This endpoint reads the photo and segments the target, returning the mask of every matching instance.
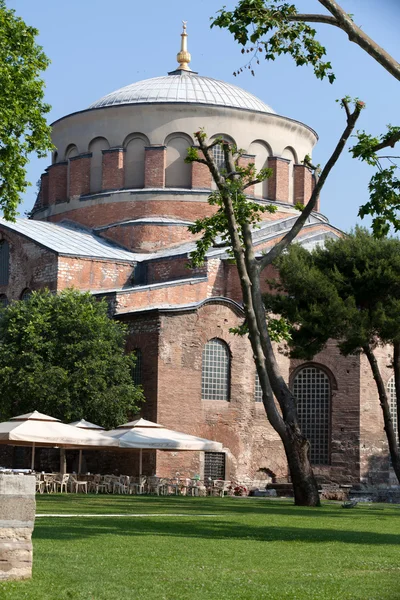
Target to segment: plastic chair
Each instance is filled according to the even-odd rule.
[[[75,486],[75,493],[78,493],[79,488],[82,488],[82,491],[87,494],[88,493],[88,489],[87,488],[88,482],[86,481],[82,481],[78,480],[72,475],[70,475],[69,480],[71,484],[72,491],[73,491]]]

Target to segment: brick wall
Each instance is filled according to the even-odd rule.
[[[211,189],[212,177],[208,166],[197,162],[192,162],[192,188],[201,189]],[[200,158],[204,157],[200,149],[197,147],[198,152]]]
[[[166,150],[166,146],[150,146],[145,148],[145,182],[144,187],[148,187],[161,188],[165,187]]]
[[[312,191],[312,174],[310,170],[303,165],[296,164],[298,165],[294,165],[294,203],[300,203],[306,205],[311,197]],[[319,210],[317,206],[315,210]]]
[[[68,162],[62,162],[51,165],[47,170],[49,175],[49,204],[54,204],[65,201],[67,198],[67,186],[68,166]]]
[[[58,290],[73,287],[79,290],[104,290],[118,288],[122,287],[130,281],[134,266],[133,264],[112,261],[108,261],[92,259],[86,259],[60,256],[58,263]]]
[[[69,159],[69,189],[68,193],[70,198],[84,194],[88,194],[90,191],[90,170],[92,153],[85,154],[76,156]]]
[[[101,151],[103,155],[102,162],[102,190],[118,190],[124,188],[124,148],[112,148]]]
[[[0,286],[0,294],[5,294],[9,301],[20,299],[22,291],[27,288],[33,290],[45,288],[55,290],[57,286],[57,258],[56,254],[13,232],[0,228],[0,240],[4,239],[10,244],[10,269],[9,284],[5,286]]]
[[[269,199],[285,202],[289,202],[289,161],[280,157],[273,156],[268,158],[268,167],[273,170],[272,176],[268,180],[268,195]]]
[[[187,225],[174,225],[144,223],[124,223],[109,228],[100,232],[101,237],[117,243],[135,252],[153,252],[164,248],[173,247],[200,237],[200,234],[194,237],[189,231]]]

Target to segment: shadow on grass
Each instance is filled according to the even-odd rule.
[[[327,517],[334,517],[342,519],[352,519],[360,516],[360,512],[368,511],[369,516],[375,514],[381,516],[386,507],[366,506],[360,505],[354,510],[345,511],[338,505],[330,505],[324,504],[321,508],[301,507],[295,506],[291,500],[279,500],[247,498],[197,498],[181,496],[134,496],[82,495],[67,494],[69,495],[49,495],[38,497],[38,513],[55,513],[59,514],[78,513],[96,514],[107,513],[178,513],[183,512],[194,515],[207,513],[249,515],[269,515],[299,517],[305,517],[318,520]],[[400,517],[400,510],[388,504],[387,508],[390,512],[390,517]]]
[[[211,517],[203,520],[191,520],[190,516],[183,519],[159,516],[155,519],[143,517],[139,518],[98,518],[91,520],[87,518],[73,519],[41,519],[36,525],[33,538],[40,539],[53,539],[66,540],[88,538],[107,535],[130,536],[164,536],[192,538],[233,539],[250,540],[264,542],[282,541],[287,542],[308,542],[312,543],[331,542],[339,542],[349,544],[372,545],[400,545],[400,535],[373,532],[297,527],[269,525],[263,526],[257,526],[215,520]]]

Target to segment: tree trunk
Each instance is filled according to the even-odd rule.
[[[384,420],[384,427],[386,434],[393,469],[400,484],[400,452],[393,426],[393,422],[391,417],[389,404],[385,387],[376,358],[371,347],[369,346],[364,346],[363,350],[369,362],[378,391],[379,398]]]
[[[320,506],[320,499],[317,485],[309,459],[309,442],[301,433],[299,428],[286,425],[286,434],[282,439],[284,445],[294,492],[295,504],[299,506]]]

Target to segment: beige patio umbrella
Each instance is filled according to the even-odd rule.
[[[74,426],[61,423],[61,421],[50,416],[35,411],[33,412],[15,417],[6,422],[0,423],[0,443],[16,445],[32,445],[32,453],[31,468],[34,468],[35,447],[52,447],[69,448],[92,447],[119,447],[119,441],[102,434],[96,431],[86,431]]]
[[[118,440],[121,448],[135,448],[140,449],[139,470],[139,474],[142,475],[142,453],[143,449],[151,449],[187,451],[206,451],[221,452],[223,448],[222,443],[165,428],[161,425],[141,418],[137,420],[122,425],[113,430],[105,432],[106,435]]]
[[[70,423],[71,426],[73,426],[86,430],[91,430],[104,431],[104,428],[95,424],[92,423],[84,419],[81,419],[81,420]],[[78,474],[80,474],[82,465],[82,449],[79,450],[78,470]]]

